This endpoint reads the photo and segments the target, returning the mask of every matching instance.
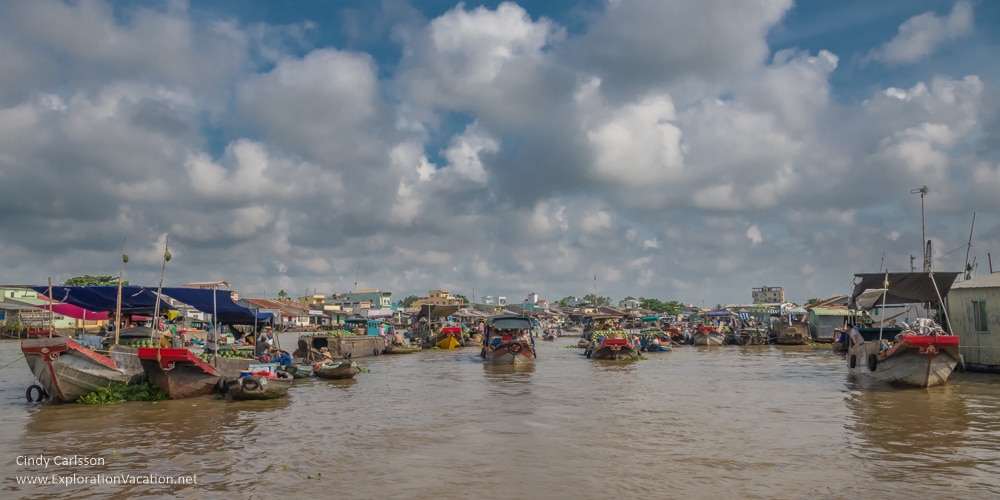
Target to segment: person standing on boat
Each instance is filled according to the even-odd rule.
[[[859,331],[854,324],[850,324],[850,329],[848,334],[850,338],[853,345],[860,345],[865,341]]]

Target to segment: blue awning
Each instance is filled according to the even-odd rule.
[[[207,314],[217,313],[216,317],[218,322],[232,324],[250,324],[269,321],[274,314],[255,312],[232,301],[230,291],[191,288],[171,287],[162,289],[162,294]],[[92,311],[115,311],[117,302],[118,286],[52,286],[50,298],[56,301],[68,303]],[[122,291],[122,312],[129,314],[152,314],[156,305],[156,288],[136,286],[123,286]],[[49,286],[32,286],[31,289],[43,295],[49,294]],[[160,308],[163,311],[175,309],[168,304],[161,301]]]

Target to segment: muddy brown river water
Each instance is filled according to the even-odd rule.
[[[922,391],[863,385],[849,377],[840,357],[824,347],[683,347],[628,364],[590,361],[573,348],[575,337],[539,342],[539,362],[521,369],[485,366],[473,348],[360,359],[367,370],[352,381],[297,380],[285,399],[259,402],[238,402],[209,398],[106,406],[26,404],[23,391],[33,380],[23,359],[0,370],[0,446],[1,498],[376,498],[476,499],[731,498],[995,498],[1000,495],[1000,375],[954,374],[948,384]],[[16,342],[0,342],[0,367],[21,356]],[[30,480],[64,481],[60,484],[26,484]],[[141,484],[172,480],[195,484]]]

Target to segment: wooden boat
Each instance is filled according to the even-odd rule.
[[[280,371],[283,371],[289,374],[295,379],[309,378],[314,375],[312,363],[298,362],[293,362],[292,364],[286,365],[279,368]]]
[[[423,350],[421,346],[414,344],[408,345],[387,345],[383,352],[386,354],[405,354],[410,353],[419,352]]]
[[[286,395],[293,379],[292,375],[284,371],[278,370],[275,364],[268,365],[251,365],[247,373],[242,374],[240,378],[227,380],[228,394],[235,400],[257,400],[274,399]]]
[[[730,345],[737,345],[741,346],[752,345],[766,345],[771,343],[771,339],[766,331],[754,328],[743,328],[731,333],[732,339],[728,334],[726,338],[726,343]]]
[[[720,346],[724,345],[724,335],[720,333],[715,326],[698,326],[692,335],[692,345],[709,346]]]
[[[951,334],[930,318],[922,318],[909,325],[904,325],[896,335],[887,334],[888,328],[867,328],[865,333],[855,327],[848,335],[848,346],[845,358],[850,373],[880,382],[911,387],[930,387],[945,383],[960,361],[958,336]],[[901,273],[857,274],[861,281],[856,284],[851,300],[853,306],[865,309],[879,305],[884,312],[886,305],[925,303],[939,311],[947,323],[947,315],[941,304],[959,273],[914,272],[916,273]]]
[[[682,328],[674,326],[675,327],[670,327],[664,328],[664,331],[670,339],[672,344],[677,345],[689,345],[691,342],[691,335]]]
[[[29,388],[28,397],[34,401],[42,399],[46,395],[54,401],[72,402],[100,387],[106,388],[113,384],[122,382],[135,383],[145,378],[145,373],[140,364],[127,362],[135,349],[122,346],[113,346],[108,357],[82,346],[71,338],[62,336],[26,338],[21,341],[21,349],[30,370],[40,385],[40,389]]]
[[[483,337],[480,333],[476,333],[468,337],[466,337],[463,344],[464,347],[483,347]]]
[[[138,348],[138,356],[144,369],[152,382],[172,399],[180,399],[208,394],[222,390],[229,380],[238,378],[256,360],[239,358],[227,358],[216,355],[210,356],[206,361],[185,348]]]
[[[642,338],[641,345],[641,350],[645,352],[667,352],[671,351],[671,340],[668,335],[658,328],[649,328],[639,331]]]
[[[322,362],[318,362],[313,365],[314,372],[317,377],[327,379],[353,379],[355,375],[361,371],[357,363],[350,360],[341,360],[339,361],[327,360]]]
[[[448,326],[440,329],[442,330],[433,336],[432,342],[437,348],[444,349],[454,349],[460,347],[462,344],[462,333],[460,327]]]
[[[592,334],[596,337],[591,343],[584,354],[589,358],[597,360],[616,360],[633,359],[639,357],[639,352],[638,348],[627,336],[626,332],[622,331],[596,331]]]
[[[498,316],[488,319],[488,325],[486,342],[481,351],[481,356],[487,363],[500,365],[521,364],[536,361],[536,353],[534,340],[531,334],[532,323],[530,318],[521,316]]]
[[[791,313],[783,313],[782,317],[771,325],[771,336],[773,339],[773,343],[780,345],[806,345],[810,343],[812,339],[809,330],[808,320],[805,311]]]

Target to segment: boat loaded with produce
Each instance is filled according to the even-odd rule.
[[[105,388],[118,383],[133,383],[141,381],[146,375],[136,356],[136,347],[112,342],[107,350],[97,351],[87,348],[71,338],[58,334],[51,328],[37,332],[21,341],[21,349],[30,370],[38,383],[29,387],[26,395],[30,401],[39,401],[46,398],[59,402],[72,402],[98,388]],[[151,290],[141,287],[126,287],[120,307],[118,306],[119,286],[32,286],[32,290],[47,297],[54,302],[47,307],[54,312],[58,309],[61,314],[72,315],[74,310],[85,311],[91,318],[107,317],[119,308],[123,314],[152,314],[156,297]]]

